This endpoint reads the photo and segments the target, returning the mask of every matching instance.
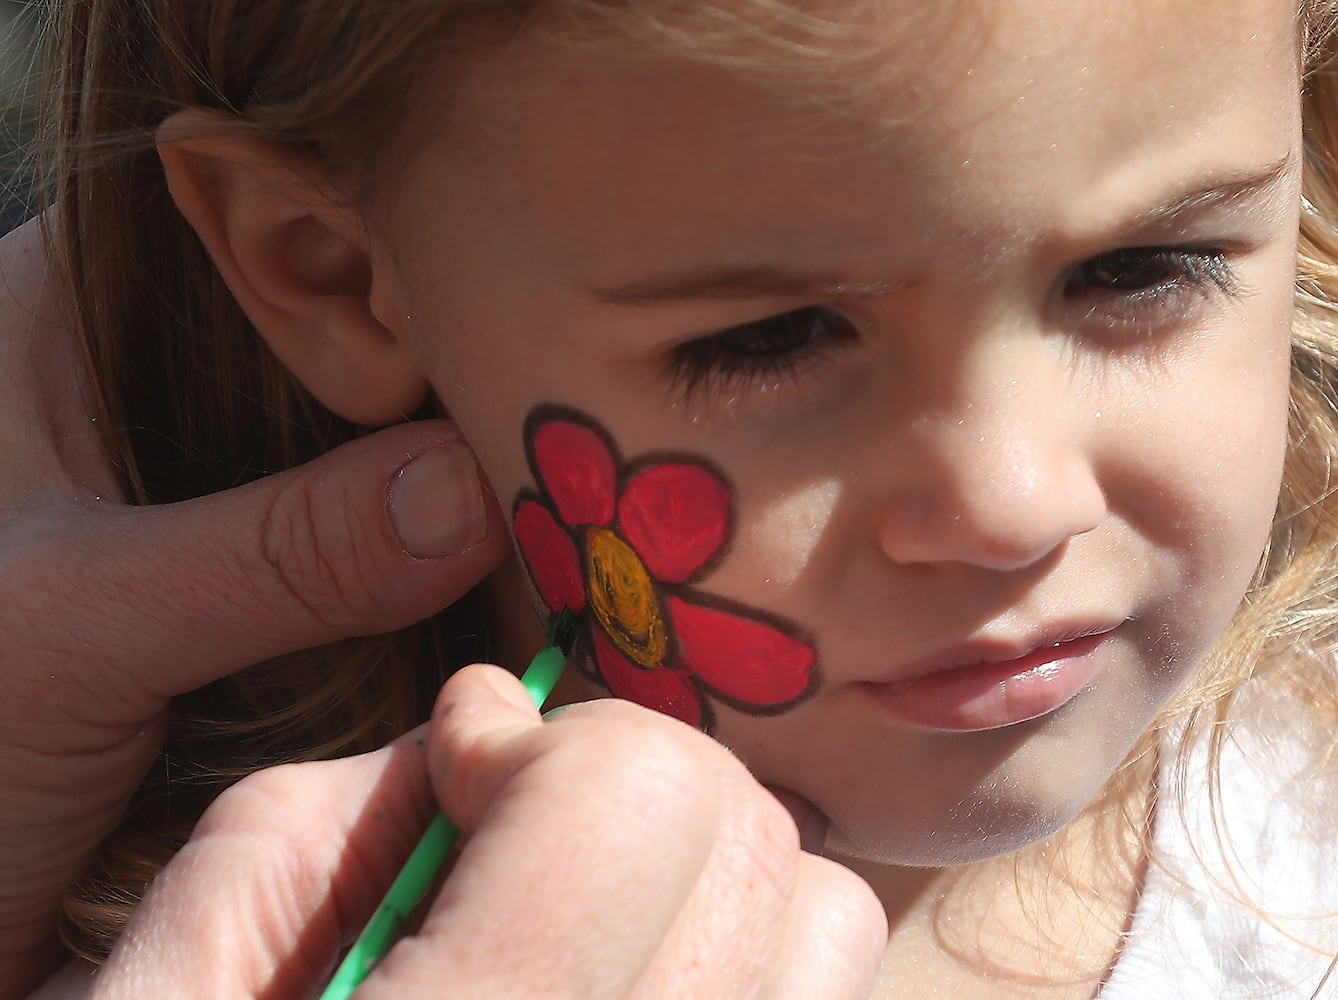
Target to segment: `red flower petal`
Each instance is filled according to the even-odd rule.
[[[725,483],[707,467],[695,464],[673,463],[652,466],[637,474],[627,485],[618,503],[619,531],[638,553],[653,576],[666,583],[685,582],[719,551],[729,532],[730,495]]]
[[[568,609],[578,614],[585,606],[585,591],[579,555],[573,538],[546,507],[536,501],[526,499],[518,502],[513,519],[513,529],[529,574],[545,604],[556,613]]]
[[[702,728],[702,704],[698,693],[686,673],[663,666],[646,670],[633,663],[616,648],[600,626],[596,625],[592,628],[595,657],[599,672],[613,695],[655,710],[683,721],[696,728]]]
[[[593,429],[571,421],[553,420],[540,426],[534,434],[533,451],[541,483],[552,498],[558,515],[568,525],[608,525],[614,513],[616,493],[616,470],[613,456],[604,438]]]
[[[812,647],[766,623],[729,612],[693,604],[679,597],[670,597],[669,607],[680,658],[683,666],[724,697],[745,706],[770,707],[793,701],[807,692],[812,684],[816,655]]]

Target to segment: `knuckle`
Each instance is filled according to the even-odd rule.
[[[332,827],[330,790],[314,771],[324,766],[320,762],[276,766],[248,775],[224,790],[205,811],[190,837],[197,844],[227,844],[234,853],[242,844],[256,871],[269,865],[286,873],[293,889],[325,880],[334,861],[330,853],[337,850],[340,841]]]
[[[327,628],[365,616],[376,609],[382,574],[369,554],[365,539],[344,496],[298,477],[277,492],[261,514],[260,555],[264,567],[281,594]]]
[[[738,817],[738,833],[732,853],[740,870],[754,880],[755,887],[786,900],[794,893],[801,855],[798,831],[792,818],[774,797],[767,793],[749,776],[731,775],[724,793],[727,801],[731,802]]]
[[[820,873],[824,918],[821,923],[826,933],[834,939],[847,942],[852,954],[862,951],[876,960],[881,958],[888,934],[888,922],[885,910],[870,886],[851,870],[829,859],[805,856],[802,863],[814,865]]]
[[[580,759],[575,762],[597,784],[632,794],[651,802],[663,802],[665,807],[691,811],[714,804],[718,796],[718,777],[713,766],[684,735],[675,729],[646,723],[639,713],[614,712],[581,728],[582,739],[571,743],[570,751]]]
[[[250,774],[231,785],[218,795],[202,816],[195,829],[196,837],[210,836],[222,833],[288,837],[296,832],[295,824],[310,814],[308,804],[310,783],[304,780],[306,765],[293,764],[273,767]]]
[[[620,823],[629,841],[645,844],[673,844],[672,853],[682,863],[710,869],[720,857],[723,845],[736,835],[730,789],[721,772],[729,773],[732,756],[712,742],[704,750],[694,731],[677,725],[647,725],[647,713],[625,713],[598,720],[599,724],[582,727],[585,738],[571,746],[564,771],[575,774],[587,793],[591,815]]]
[[[321,765],[296,764],[279,766],[249,775],[222,792],[204,813],[178,859],[195,859],[207,874],[224,864],[235,873],[238,860],[245,859],[244,873],[230,879],[222,891],[211,881],[214,902],[225,905],[229,899],[251,911],[254,926],[267,925],[284,936],[298,932],[319,904],[330,896],[332,881],[340,867],[358,864],[331,823],[327,802],[311,788],[308,769]],[[166,871],[170,874],[177,865],[175,861]]]
[[[648,713],[599,710],[572,714],[547,724],[519,713],[486,717],[476,705],[457,704],[451,724],[457,734],[449,739],[454,755],[447,766],[446,784],[473,815],[481,815],[486,802],[500,794],[503,785],[520,794],[536,788],[562,788],[567,799],[581,802],[591,818],[616,815],[625,833],[656,841],[672,830],[705,853],[720,824],[719,778],[709,759],[693,743],[691,730],[657,725]]]

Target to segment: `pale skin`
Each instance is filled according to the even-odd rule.
[[[462,131],[477,138],[465,157],[448,154],[449,133],[408,162],[396,198],[412,200],[373,257],[387,274],[372,296],[463,426],[502,496],[528,482],[514,433],[535,398],[573,399],[608,426],[627,455],[664,447],[707,456],[736,483],[739,535],[708,587],[817,628],[826,689],[792,713],[765,721],[720,712],[720,735],[762,776],[809,796],[834,820],[833,848],[897,863],[975,861],[980,824],[1003,850],[1052,832],[1090,801],[1229,618],[1254,567],[1273,514],[1282,455],[1296,198],[1297,96],[1290,21],[1263,3],[1227,19],[1215,11],[1179,50],[1166,12],[1131,10],[1092,38],[1086,9],[1012,8],[979,52],[947,53],[915,94],[891,86],[869,107],[829,120],[717,70],[672,63],[625,65],[528,45],[479,61]],[[877,723],[857,705],[854,682],[889,677],[971,637],[1012,636],[1066,621],[1121,623],[1094,691],[1039,727],[958,738]],[[827,335],[784,376],[738,381],[683,401],[665,375],[670,353],[686,341],[738,323],[832,302],[855,332]],[[1126,247],[1226,246],[1244,294],[1232,298],[1188,289],[1150,305],[1085,285],[1065,291],[1077,268]],[[720,291],[646,303],[648,280],[722,265],[833,275],[853,296]],[[1140,221],[1187,194],[1255,177],[1248,196],[1198,200],[1169,220]],[[507,354],[530,362],[495,388],[467,377]],[[965,800],[974,816],[959,844],[942,819]],[[1154,50],[1131,44],[1145,30],[1168,39]],[[486,329],[487,337],[443,337],[444,329]],[[1031,52],[1035,22],[1047,25],[1045,48]],[[845,780],[874,761],[880,780]],[[633,284],[638,303],[606,301]],[[1192,430],[1212,426],[1220,452]],[[908,775],[905,760],[935,762]]]
[[[164,157],[176,194],[244,306],[295,372],[334,410],[377,409],[378,400],[347,374],[366,371],[388,412],[430,385],[445,401],[501,496],[529,485],[518,429],[535,402],[565,401],[599,417],[627,455],[665,447],[707,456],[737,483],[740,534],[709,588],[814,627],[826,672],[823,690],[790,714],[760,719],[719,708],[719,734],[760,781],[806,796],[832,821],[826,849],[863,877],[892,921],[875,996],[1091,997],[1115,958],[1141,876],[1138,834],[1115,817],[1145,815],[1150,765],[1112,776],[1227,623],[1252,574],[1274,513],[1283,455],[1300,147],[1295,32],[1290,4],[1051,4],[978,4],[990,28],[914,64],[915,89],[893,74],[830,114],[776,86],[674,59],[631,62],[563,49],[536,32],[442,72],[450,115],[425,98],[415,110],[412,149],[363,231],[352,214],[313,195],[294,200],[283,158],[232,141],[165,138]],[[946,733],[889,721],[859,691],[973,638],[1002,642],[1072,621],[1110,624],[1096,675],[1073,700],[1035,720],[986,732]],[[720,378],[685,396],[666,371],[683,344],[774,315],[816,306],[846,318],[781,375]],[[513,567],[494,584],[520,660],[537,641],[523,577]],[[1184,257],[1226,266],[1230,280],[1193,287]],[[867,25],[893,57],[908,45],[906,24]],[[360,279],[333,302],[329,278],[354,260]],[[655,983],[688,954],[676,939],[653,965]],[[247,179],[241,199],[215,180],[228,169]],[[310,220],[301,242],[269,216]],[[277,253],[300,266],[268,268]]]

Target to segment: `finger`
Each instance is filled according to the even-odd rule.
[[[544,997],[623,998],[658,949],[710,857],[719,815],[719,778],[701,746],[710,742],[686,727],[624,703],[608,703],[569,712],[546,726],[519,708],[514,694],[498,694],[498,684],[512,684],[494,672],[464,671],[443,692],[438,735],[453,760],[437,782],[447,814],[473,832],[418,935],[399,943],[363,987],[367,998],[401,996],[445,982],[469,982],[472,995],[494,998]]]
[[[885,913],[870,887],[851,871],[828,859],[806,856],[801,861],[785,934],[770,970],[771,990],[763,995],[780,1000],[809,1000],[816,996],[828,1000],[866,1000],[873,995],[887,944],[887,923]]]
[[[829,819],[808,800],[788,789],[777,787],[768,787],[768,791],[774,796],[790,815],[797,828],[801,849],[809,854],[821,855],[825,844],[829,826]]]
[[[785,936],[798,881],[801,859],[798,829],[786,809],[746,773],[739,773],[726,786],[727,803],[710,861],[670,934],[630,996],[635,1000],[692,1000],[704,996],[727,1000],[761,997],[775,963],[788,961]]]
[[[204,816],[190,842],[156,880],[100,977],[98,997],[193,996],[280,998],[310,995],[329,976],[340,948],[371,915],[381,896],[436,808],[426,773],[422,732],[414,732],[379,753],[343,760],[281,767],[253,775],[227,791]]]
[[[17,582],[0,614],[0,638],[9,649],[34,653],[13,660],[33,663],[45,675],[62,669],[107,699],[106,711],[146,695],[166,698],[273,655],[353,635],[387,632],[428,616],[457,599],[498,563],[508,550],[501,514],[479,481],[475,460],[450,423],[433,421],[395,427],[344,446],[306,466],[213,496],[165,507],[53,509],[26,524],[23,538],[7,540],[0,577]],[[97,671],[85,668],[90,654],[97,656]]]

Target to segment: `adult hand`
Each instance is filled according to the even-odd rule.
[[[389,631],[432,614],[462,595],[501,560],[508,547],[501,515],[481,490],[473,458],[450,423],[435,421],[397,427],[339,449],[311,465],[218,495],[168,507],[125,506],[83,401],[82,378],[64,314],[65,290],[52,278],[35,222],[0,241],[0,671],[5,693],[0,700],[0,998],[23,996],[58,960],[53,931],[61,893],[82,872],[160,748],[168,699],[265,658],[343,637]]]
[[[458,861],[416,934],[400,941],[355,994],[362,1000],[426,998],[449,994],[500,1000],[666,998],[867,1000],[873,987],[886,940],[886,921],[872,891],[847,869],[801,850],[798,828],[812,827],[812,807],[793,802],[794,818],[723,748],[686,726],[624,702],[604,701],[572,708],[545,725],[515,678],[496,667],[471,667],[451,678],[440,697],[427,747],[414,735],[368,757],[284,767],[249,777],[223,795],[205,816],[192,841],[160,876],[97,982],[96,998],[130,998],[208,995],[249,999],[310,996],[331,972],[338,949],[366,920],[430,812],[431,788],[467,837]]]

